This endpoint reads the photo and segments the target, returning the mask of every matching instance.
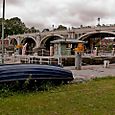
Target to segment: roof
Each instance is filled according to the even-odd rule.
[[[58,43],[84,43],[84,41],[75,39],[57,39],[59,40],[54,40],[49,43],[55,43],[53,44]]]

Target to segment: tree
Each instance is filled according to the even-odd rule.
[[[8,19],[4,22],[6,22],[5,29],[8,35],[19,34],[23,34],[24,33],[26,28],[25,24],[21,21],[22,20],[17,17],[13,17],[15,18]]]
[[[50,29],[47,28],[43,29],[42,33],[43,32],[49,32],[49,30]]]
[[[31,27],[30,30],[31,33],[35,33],[36,31],[35,27]]]
[[[4,23],[4,28],[5,26],[4,33],[6,38],[9,34],[10,35],[16,34],[14,35],[18,34],[22,34],[31,32],[32,33],[39,32],[39,30],[37,29],[34,28],[36,27],[31,27],[30,29],[26,27],[26,25],[22,22],[20,18],[16,17],[14,17],[10,19],[6,19]],[[2,31],[2,18],[0,18],[0,39],[2,35],[2,33],[1,35]]]
[[[63,26],[64,25],[59,25],[57,29],[58,30],[67,30],[67,27]]]
[[[2,18],[0,18],[0,39],[2,36]]]

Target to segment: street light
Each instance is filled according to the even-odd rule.
[[[5,15],[5,0],[3,0],[3,9],[2,22],[2,64],[4,64],[4,27]]]
[[[98,18],[98,26],[100,26],[100,18]]]

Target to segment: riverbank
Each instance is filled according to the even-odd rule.
[[[63,68],[73,71],[72,72],[75,80],[80,79],[87,80],[92,78],[101,77],[111,76],[115,76],[115,62],[114,64],[110,64],[108,68],[104,68],[104,65],[86,65],[81,67],[81,70],[77,70],[76,71],[75,66],[67,66]]]

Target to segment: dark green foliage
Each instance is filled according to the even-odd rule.
[[[64,25],[59,25],[57,29],[58,30],[67,30],[67,27],[63,26]]]
[[[32,78],[28,79],[25,81],[18,81],[10,82],[0,83],[0,97],[6,97],[14,95],[14,94],[19,92],[22,93],[34,92],[39,91],[47,91],[51,90],[51,89],[56,87],[62,84],[64,84],[64,82],[62,81],[52,80],[54,81],[48,80],[40,80],[42,81],[38,80],[39,81],[35,80],[29,80]]]
[[[18,34],[22,34],[32,32],[30,33],[39,32],[39,30],[37,30],[33,27],[30,28],[30,29],[26,27],[26,25],[22,22],[20,18],[16,17],[13,18],[9,19],[6,19],[4,23],[5,28],[4,32],[5,30],[5,37],[9,36],[7,35],[11,35],[16,34],[14,35]],[[0,39],[2,35],[1,36],[2,30],[2,18],[0,18]]]
[[[9,36],[7,35],[19,34],[23,34],[24,33],[26,28],[25,24],[21,21],[22,20],[17,17],[13,17],[15,18],[7,19],[6,19],[4,23],[5,28],[4,32],[5,30],[5,37]],[[2,27],[2,19],[0,19],[0,27],[1,25],[0,29],[1,27]],[[2,29],[1,28],[0,30],[0,33],[2,33]],[[1,34],[0,36],[1,38]]]
[[[45,30],[44,28],[42,32],[49,32],[50,31],[47,27]]]

